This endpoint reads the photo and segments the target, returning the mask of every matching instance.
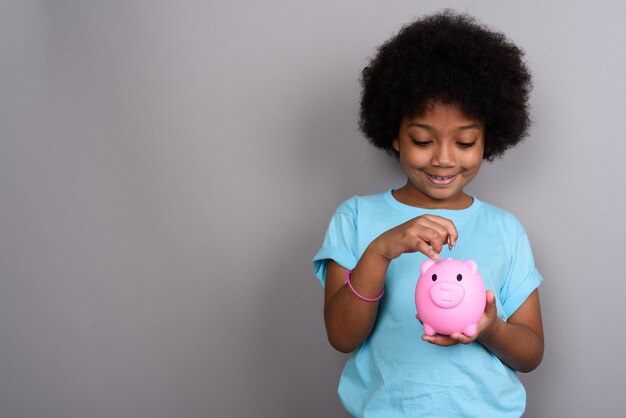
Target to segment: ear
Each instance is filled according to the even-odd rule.
[[[394,149],[398,152],[399,152],[399,140],[400,139],[396,138],[392,140],[392,145]]]
[[[463,263],[470,267],[471,272],[473,273],[477,273],[478,269],[477,267],[477,263],[471,260],[467,260],[463,262]]]
[[[431,266],[435,264],[435,261],[428,259],[422,263],[420,268],[421,274],[424,274]]]

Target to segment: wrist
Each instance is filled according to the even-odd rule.
[[[478,341],[482,343],[486,343],[493,339],[502,329],[505,325],[505,322],[499,317],[495,315],[495,319],[481,332],[477,338]]]
[[[377,258],[384,263],[389,264],[395,257],[391,257],[385,249],[384,243],[382,241],[380,237],[378,237],[371,242],[366,249],[365,252],[369,253],[372,256]]]

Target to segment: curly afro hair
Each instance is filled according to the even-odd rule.
[[[402,27],[395,36],[380,46],[368,66],[363,69],[361,81],[362,88],[359,127],[369,141],[375,146],[397,156],[391,142],[397,137],[402,118],[422,115],[427,106],[437,102],[457,105],[463,113],[482,122],[485,128],[485,142],[484,159],[490,161],[521,141],[526,136],[530,123],[528,107],[528,98],[532,88],[530,74],[523,60],[523,51],[500,34],[480,24],[471,16],[457,14],[448,9],[438,13],[424,17]]]

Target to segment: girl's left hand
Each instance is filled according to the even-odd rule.
[[[450,336],[437,334],[432,336],[424,335],[422,336],[422,340],[440,346],[450,346],[458,344],[468,344],[473,342],[483,336],[492,333],[496,328],[500,320],[497,315],[497,311],[495,301],[495,296],[492,290],[488,290],[486,294],[487,301],[484,314],[478,322],[477,331],[473,337],[469,337],[461,333],[454,333]],[[415,316],[420,321],[419,314]]]

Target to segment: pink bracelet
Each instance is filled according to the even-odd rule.
[[[350,275],[352,271],[353,270],[346,270],[346,275],[344,285],[347,284],[351,290],[356,296],[362,300],[369,302],[375,302],[381,299],[384,293],[384,287],[381,292],[377,297],[373,298],[368,298],[363,296],[356,291],[352,285],[350,281]]]

